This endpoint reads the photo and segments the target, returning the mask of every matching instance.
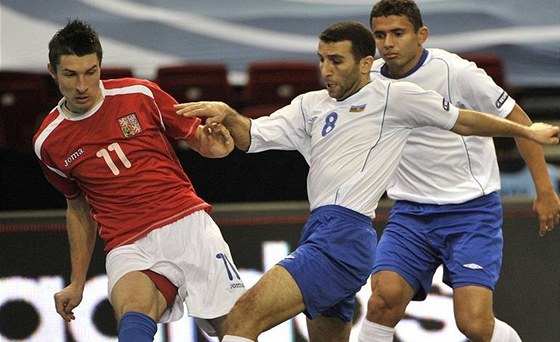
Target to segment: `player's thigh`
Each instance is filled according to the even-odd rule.
[[[455,317],[458,324],[473,322],[481,320],[491,320],[493,316],[493,292],[488,287],[471,285],[472,286],[464,286],[454,289],[453,298]]]
[[[139,271],[133,271],[126,274],[118,280],[112,289],[111,294],[111,301],[118,320],[126,312],[134,311],[143,313],[158,321],[166,308],[166,301],[163,295],[147,275]]]

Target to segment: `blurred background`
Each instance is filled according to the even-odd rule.
[[[104,51],[102,78],[137,77],[154,80],[179,101],[223,100],[250,117],[265,115],[286,104],[299,93],[322,88],[316,55],[317,37],[326,26],[345,20],[360,21],[369,28],[368,17],[374,1],[362,0],[136,0],[0,0],[0,340],[44,341],[44,336],[59,336],[60,341],[114,340],[114,321],[103,319],[112,312],[103,296],[90,299],[92,316],[73,328],[60,322],[50,306],[53,292],[67,282],[69,267],[64,226],[65,199],[45,181],[32,150],[31,139],[41,119],[61,98],[46,70],[49,39],[72,18],[82,18],[99,32]],[[447,49],[476,62],[517,100],[534,121],[560,122],[560,0],[417,0],[431,35],[425,46]],[[306,186],[307,163],[297,152],[276,151],[247,155],[238,151],[220,160],[206,159],[176,143],[176,152],[200,195],[215,206],[216,219],[223,228],[237,262],[250,283],[293,248],[307,215]],[[495,140],[504,186],[505,236],[504,267],[496,296],[496,313],[517,328],[524,341],[536,342],[557,340],[560,333],[560,292],[560,239],[558,229],[542,240],[537,237],[537,220],[532,211],[531,181],[510,140]],[[436,280],[430,300],[410,308],[397,330],[398,341],[464,341],[454,327],[449,290]],[[179,326],[162,328],[158,341],[207,341],[187,319]],[[301,317],[263,340],[277,341],[306,341]],[[90,281],[104,293],[103,253],[98,247]],[[557,146],[544,149],[552,178],[557,186],[560,152]],[[375,226],[381,234],[386,214],[391,202],[381,204]],[[26,321],[8,319],[12,317],[36,317]],[[365,304],[368,288],[358,302]]]
[[[368,27],[369,14],[374,0],[208,0],[204,1],[182,0],[135,1],[129,0],[60,0],[38,1],[1,0],[1,68],[19,70],[23,68],[43,72],[47,61],[47,44],[54,33],[65,24],[68,18],[82,18],[90,22],[101,36],[105,52],[104,64],[131,67],[138,77],[155,78],[158,66],[183,62],[218,62],[226,64],[233,84],[245,83],[248,63],[259,60],[284,59],[301,59],[315,62],[316,38],[323,29],[335,22],[345,20],[359,21]],[[469,0],[418,0],[425,23],[430,29],[431,36],[426,45],[461,53],[472,52],[494,53],[502,56],[509,84],[516,87],[560,85],[560,12],[558,0]]]

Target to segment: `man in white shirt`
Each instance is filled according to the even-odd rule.
[[[475,136],[465,137],[430,126],[412,130],[403,153],[402,161],[387,189],[388,196],[396,201],[378,245],[375,268],[371,283],[372,295],[368,303],[368,312],[360,334],[360,341],[392,341],[395,327],[404,314],[410,300],[424,300],[431,285],[433,275],[440,265],[444,266],[444,282],[453,288],[453,296],[455,317],[459,330],[473,341],[521,341],[515,330],[505,323],[493,318],[493,289],[498,279],[502,260],[502,210],[499,196],[500,178],[492,138]],[[377,48],[382,58],[375,61],[372,70],[372,78],[393,81],[408,81],[430,90],[435,90],[456,106],[490,113],[524,125],[530,125],[531,121],[515,101],[484,72],[473,63],[441,49],[424,49],[423,44],[428,37],[428,29],[423,25],[419,9],[412,0],[383,0],[374,5],[370,15],[370,22]],[[542,149],[538,145],[524,139],[516,139],[520,151],[531,171],[537,191],[534,207],[539,216],[541,236],[553,229],[560,213],[560,203],[548,175]]]
[[[310,218],[302,230],[301,238],[296,250],[270,269],[236,304],[226,322],[224,342],[255,341],[260,333],[302,312],[308,317],[308,330],[311,341],[348,341],[353,316],[355,295],[367,281],[373,268],[377,238],[372,223],[378,202],[398,164],[405,142],[414,127],[432,126],[466,135],[513,135],[536,139],[542,143],[556,143],[558,128],[538,123],[530,128],[485,114],[458,109],[436,92],[426,91],[411,83],[393,83],[369,79],[375,48],[371,32],[359,23],[343,22],[331,26],[321,33],[317,52],[326,89],[306,93],[295,98],[291,104],[267,116],[252,120],[239,114],[224,103],[206,102],[177,105],[178,114],[188,116],[206,116],[208,126],[221,121],[231,133],[237,148],[251,153],[274,149],[299,151],[310,165],[307,186],[311,210]]]

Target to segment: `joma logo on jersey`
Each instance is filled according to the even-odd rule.
[[[509,97],[507,93],[504,91],[497,100],[495,104],[498,109],[501,108],[508,98]]]
[[[84,149],[80,148],[77,150],[69,156],[64,160],[64,166],[67,167],[80,156],[84,153]]]
[[[130,137],[139,133],[142,131],[141,125],[140,124],[135,113],[130,113],[118,119],[118,122],[125,137]]]

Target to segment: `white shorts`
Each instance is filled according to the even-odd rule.
[[[179,290],[172,307],[167,309],[160,320],[162,324],[180,319],[183,315],[185,302],[188,315],[197,319],[202,328],[213,335],[203,320],[217,318],[228,313],[236,301],[245,292],[245,287],[233,262],[229,247],[223,238],[217,225],[205,211],[200,210],[173,223],[151,232],[145,237],[132,244],[115,248],[108,253],[106,260],[109,299],[113,287],[119,279],[129,272],[149,269],[168,278]]]

